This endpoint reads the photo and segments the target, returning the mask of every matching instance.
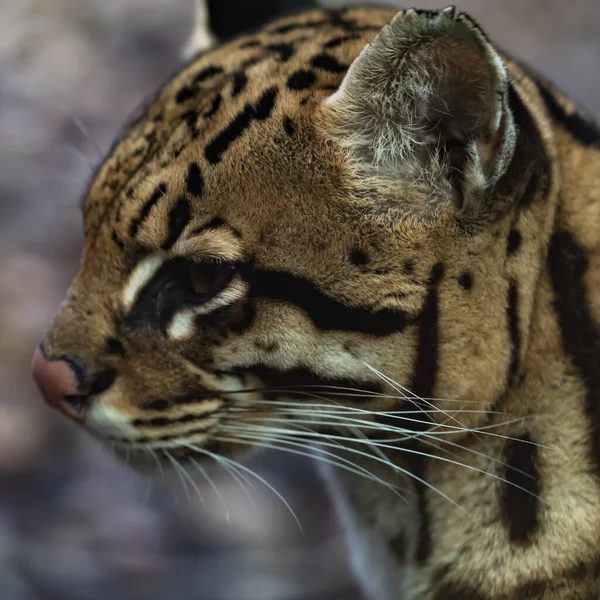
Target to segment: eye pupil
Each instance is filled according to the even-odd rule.
[[[205,262],[191,263],[190,268],[189,277],[191,288],[196,295],[203,297],[215,295],[222,290],[229,281],[234,271],[234,267],[225,263],[209,262]]]

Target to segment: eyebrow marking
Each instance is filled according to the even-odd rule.
[[[166,260],[164,253],[158,252],[141,260],[134,269],[127,282],[123,291],[122,300],[124,306],[128,311],[132,307],[141,290],[145,287],[154,276],[158,270]]]

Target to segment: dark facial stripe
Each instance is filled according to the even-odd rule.
[[[536,79],[536,85],[548,111],[553,118],[564,126],[577,141],[587,146],[591,146],[600,147],[600,129],[595,123],[590,120],[586,120],[583,116],[575,112],[569,115],[557,100],[552,91],[545,86],[542,82]]]
[[[518,382],[518,378],[520,363],[520,344],[521,340],[519,324],[518,305],[518,285],[515,279],[511,279],[509,286],[507,309],[506,308],[507,319],[511,342],[511,356],[508,379],[509,385],[513,386]]]
[[[214,99],[210,109],[206,112],[203,115],[204,118],[209,119],[213,117],[216,114],[220,107],[222,101],[222,97],[221,94],[217,94]]]
[[[381,385],[377,383],[341,378],[321,378],[308,369],[296,369],[283,371],[263,366],[243,368],[243,373],[248,373],[257,376],[264,385],[272,391],[262,393],[268,398],[275,398],[279,395],[294,395],[277,389],[294,390],[299,391],[298,398],[311,401],[304,393],[318,394],[325,391],[335,392],[337,398],[344,398],[343,390],[332,390],[327,387],[358,389],[376,394],[384,392]],[[372,397],[349,396],[348,399],[355,403],[372,401]]]
[[[517,440],[509,440],[506,445],[505,452],[506,473],[502,499],[502,511],[511,542],[522,544],[530,543],[538,528],[538,516],[540,487],[538,482],[539,476],[536,465],[537,457],[537,447],[532,442],[528,434]]]
[[[129,228],[129,233],[131,237],[135,237],[139,228],[148,216],[153,207],[161,197],[166,196],[167,188],[166,183],[160,183],[147,201],[143,205],[137,218],[132,221]]]
[[[153,417],[145,419],[139,418],[134,420],[132,424],[136,427],[154,427],[158,428],[163,427],[167,427],[173,425],[189,423],[199,423],[205,420],[221,410],[221,407],[199,415],[191,413],[179,417]],[[175,404],[171,404],[172,407]]]
[[[307,280],[288,273],[276,271],[256,271],[252,278],[250,295],[257,297],[261,297],[290,303],[300,308],[314,324],[318,328],[324,331],[339,330],[356,331],[375,336],[383,336],[402,331],[408,324],[409,318],[404,311],[385,309],[375,312],[363,307],[351,308],[330,298],[321,292]]]
[[[443,265],[439,263],[432,268],[429,280],[429,287],[424,306],[418,320],[419,339],[412,382],[410,388],[413,393],[423,398],[432,398],[434,393],[438,366],[438,321],[439,317],[438,296],[438,287],[443,277],[444,271]],[[416,485],[418,507],[420,518],[419,534],[416,557],[418,562],[422,564],[426,562],[431,553],[432,547],[432,540],[430,526],[430,519],[425,486],[417,481]],[[426,479],[426,464],[423,456],[412,454],[408,463],[412,473],[421,479]],[[427,423],[415,423],[415,428],[423,432],[427,427]],[[427,417],[424,413],[422,421],[428,421]],[[412,446],[417,447],[418,442],[414,442]]]
[[[554,305],[561,334],[564,351],[571,360],[585,386],[587,414],[592,424],[591,457],[596,469],[600,470],[600,333],[592,317],[587,300],[587,291],[583,280],[588,267],[588,259],[585,251],[570,232],[563,230],[555,233],[551,238],[548,257],[549,274],[554,292]]]
[[[202,196],[204,192],[204,182],[200,168],[197,163],[191,163],[188,168],[186,179],[186,186],[188,193],[194,196]]]
[[[418,318],[419,340],[413,378],[410,389],[415,394],[423,398],[433,398],[438,365],[438,286],[443,276],[444,270],[443,265],[438,263],[433,267],[430,278],[428,291],[423,309]]]
[[[277,94],[277,88],[269,88],[259,99],[255,105],[247,104],[243,110],[234,119],[205,149],[205,158],[212,164],[216,164],[220,162],[223,154],[233,142],[242,136],[253,120],[264,120],[268,118],[275,105]]]
[[[507,240],[507,253],[509,256],[517,252],[521,245],[522,237],[520,231],[516,229],[512,229],[509,233]]]
[[[191,210],[189,202],[186,197],[181,197],[170,211],[168,218],[168,231],[167,238],[160,247],[164,250],[169,250],[178,239],[186,226],[189,222],[191,217]]]

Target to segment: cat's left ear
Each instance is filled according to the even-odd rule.
[[[438,12],[409,10],[400,12],[363,50],[351,65],[338,91],[324,102],[325,114],[329,117],[334,138],[347,152],[352,162],[359,171],[376,179],[382,178],[393,185],[421,181],[452,194],[459,207],[486,188],[492,185],[505,173],[512,158],[516,139],[516,130],[508,100],[508,78],[501,59],[477,24],[466,15],[451,7]]]

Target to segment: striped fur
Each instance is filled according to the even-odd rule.
[[[262,443],[273,418],[286,419],[293,439],[304,443],[343,440],[338,462],[352,471],[328,468],[325,477],[350,539],[352,560],[366,593],[375,600],[591,600],[600,596],[600,164],[600,130],[553,86],[507,57],[500,58],[476,24],[462,13],[352,9],[331,12],[313,11],[279,21],[195,57],[129,122],[90,184],[84,204],[86,243],[82,263],[59,315],[42,343],[47,357],[75,357],[87,376],[111,370],[111,385],[90,400],[85,423],[96,434],[126,448],[142,468],[152,464],[147,449],[185,464],[196,448],[228,459]],[[315,427],[314,436],[300,438],[300,414]],[[385,485],[374,485],[374,479],[398,486],[404,501]],[[352,431],[360,429],[372,446]]]

